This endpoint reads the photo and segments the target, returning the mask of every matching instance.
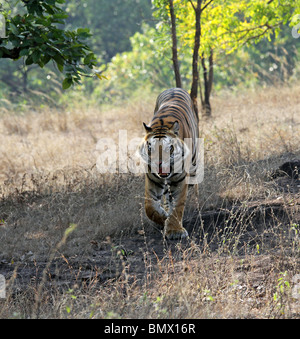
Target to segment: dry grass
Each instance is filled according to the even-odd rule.
[[[129,103],[123,107],[102,110],[91,107],[79,107],[69,112],[51,111],[47,109],[22,114],[3,112],[0,119],[0,148],[1,152],[0,175],[0,274],[5,269],[9,282],[7,300],[0,300],[0,317],[24,317],[117,318],[166,318],[299,317],[299,301],[293,297],[293,278],[299,271],[299,189],[296,184],[292,189],[289,181],[269,181],[268,173],[285,161],[300,157],[300,85],[290,87],[263,89],[238,95],[226,93],[213,98],[213,119],[200,121],[201,136],[205,138],[205,178],[199,189],[199,198],[192,195],[186,210],[186,224],[190,226],[192,241],[186,246],[164,243],[159,232],[153,230],[143,213],[143,177],[129,174],[98,174],[95,164],[97,158],[96,145],[99,138],[110,137],[117,141],[119,129],[127,129],[129,137],[143,136],[142,121],[148,122],[151,118],[155,97],[144,102]],[[231,211],[222,220],[205,223],[211,211]],[[279,205],[281,210],[271,209],[268,216],[258,218],[261,208],[270,205]],[[66,242],[57,247],[72,223],[78,225]],[[60,268],[68,272],[67,278],[61,279]],[[25,270],[31,268],[31,275]]]

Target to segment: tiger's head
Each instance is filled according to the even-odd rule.
[[[191,152],[179,135],[180,131],[180,126],[178,120],[168,125],[150,127],[143,123],[146,133],[144,139],[139,148],[139,153],[142,159],[144,160],[151,172],[165,179],[169,178],[174,173],[182,173],[184,161]]]

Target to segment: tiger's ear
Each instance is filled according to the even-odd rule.
[[[152,132],[152,128],[148,126],[143,122],[143,127],[144,125],[145,130],[147,133]]]
[[[171,131],[176,135],[178,135],[179,129],[179,122],[177,121],[175,121],[170,129],[170,131]]]

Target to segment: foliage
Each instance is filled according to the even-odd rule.
[[[8,5],[2,9],[3,14],[6,20],[6,36],[0,39],[0,58],[7,58],[15,60],[24,57],[26,66],[34,64],[39,65],[42,69],[51,59],[55,62],[59,71],[64,74],[64,79],[62,85],[64,89],[69,88],[74,82],[79,84],[82,76],[87,76],[96,64],[96,57],[88,45],[84,43],[85,39],[91,36],[88,28],[79,28],[73,31],[64,29],[63,26],[68,15],[60,6],[66,0],[46,0],[42,2],[37,0],[23,0],[24,8],[24,13],[20,14],[12,15],[12,11]]]
[[[69,0],[59,5],[64,12],[66,17],[63,25],[58,23],[57,27],[69,31],[75,32],[82,27],[89,27],[91,34],[86,34],[84,41],[95,53],[98,63],[106,63],[116,54],[131,49],[130,37],[136,32],[142,30],[141,22],[146,21],[151,25],[151,0],[129,0],[125,1],[117,0],[110,2],[106,0],[87,0],[83,2],[78,0]],[[63,102],[69,102],[77,92],[84,92],[85,97],[93,92],[96,86],[103,84],[94,77],[81,77],[82,86],[75,86],[72,91],[61,92],[61,84],[65,75],[59,71],[56,61],[52,59],[41,69],[38,64],[25,65],[26,56],[12,62],[10,59],[4,58],[0,59],[0,98],[1,106],[8,108],[16,106],[20,109],[24,105],[34,105],[38,104],[59,105]],[[6,2],[4,7],[10,17],[16,16],[17,14],[24,15],[26,11],[23,2],[15,0],[13,8]],[[84,67],[86,71],[90,72],[89,67]],[[66,80],[66,85],[70,84]],[[103,75],[98,73],[99,77]]]
[[[175,86],[174,73],[172,68],[171,41],[168,30],[163,34],[154,28],[144,25],[142,33],[137,33],[130,39],[132,51],[117,54],[107,66],[106,72],[109,76],[109,81],[101,82],[97,84],[94,95],[98,102],[109,102],[122,100],[130,98],[137,91],[139,95],[147,89],[158,92],[166,88]],[[215,91],[225,88],[249,87],[289,80],[295,69],[297,58],[296,40],[292,37],[289,26],[285,25],[276,37],[274,33],[270,35],[270,40],[264,38],[256,44],[245,45],[229,54],[225,50],[221,50],[217,56],[217,61],[214,66],[214,87]],[[188,89],[191,82],[191,68],[192,52],[190,47],[180,42],[179,47],[180,66],[183,84],[183,88]],[[159,28],[162,23],[157,23]]]
[[[65,9],[69,16],[66,20],[67,25],[73,29],[79,26],[88,26],[93,34],[88,40],[89,45],[98,57],[99,55],[104,62],[109,62],[114,55],[130,50],[130,38],[137,32],[141,32],[141,22],[145,21],[150,25],[152,13],[151,8],[151,0],[115,0],[111,1],[105,0],[86,0],[83,2],[80,0],[69,0],[65,5]]]
[[[289,22],[295,26],[296,22],[292,20],[293,16],[300,12],[300,1],[298,0],[292,2],[287,0],[274,1],[256,0],[251,1],[245,0],[230,0],[228,1],[216,0],[210,1],[203,1],[201,17],[201,52],[207,55],[212,48],[216,53],[224,49],[227,53],[231,53],[235,50],[246,44],[258,43],[264,37],[270,40],[273,33],[277,37],[283,25]],[[196,6],[196,1],[184,0],[174,0],[174,5],[176,9],[177,23],[181,41],[183,45],[187,45],[191,48],[194,42],[194,30],[195,16],[193,6]],[[161,21],[157,28],[162,28],[161,32],[165,33],[169,26],[168,5],[166,0],[153,0],[154,4],[157,8],[155,14]]]
[[[103,100],[110,101],[114,99],[122,100],[125,99],[140,88],[150,87],[151,88],[160,88],[172,86],[172,65],[170,62],[170,50],[160,52],[160,42],[157,38],[155,29],[144,24],[142,33],[137,32],[130,40],[131,44],[131,51],[125,52],[117,55],[113,57],[111,62],[107,66],[106,73],[109,74],[109,81],[99,84],[96,90],[96,96],[102,96]]]
[[[277,36],[273,33],[268,41],[266,37],[256,44],[249,44],[229,54],[224,51],[219,52],[217,62],[214,66],[214,86],[216,90],[225,87],[235,88],[236,86],[243,87],[252,87],[255,85],[271,85],[280,82],[289,81],[296,71],[298,57],[300,50],[296,40],[291,36],[291,29],[287,24],[282,26],[281,30]]]
[[[277,38],[281,30],[289,21],[294,25],[297,23],[293,20],[294,15],[300,11],[300,1],[267,1],[257,0],[249,2],[248,0],[231,0],[225,2],[221,0],[214,0],[212,1],[203,1],[201,17],[201,45],[200,47],[202,55],[209,55],[211,49],[214,49],[214,55],[222,55],[225,53],[232,53],[246,44],[252,46],[253,42],[257,43],[264,38],[274,42]],[[189,48],[192,48],[194,43],[194,30],[195,16],[193,6],[194,1],[184,0],[175,0],[174,5],[176,10],[177,24],[181,49],[185,51]],[[161,20],[157,26],[161,35],[163,35],[168,42],[165,47],[170,48],[169,24],[168,1],[164,0],[154,0],[153,2],[157,9],[154,15]]]
[[[29,14],[24,2],[15,0],[13,9],[5,1],[1,12],[6,11],[7,23],[7,35],[16,41],[13,43],[23,45],[24,56],[13,62],[6,58],[0,59],[0,80],[1,84],[0,97],[1,105],[6,105],[7,101],[28,103],[36,96],[38,103],[57,104],[71,101],[78,92],[83,93],[82,97],[92,99],[98,103],[131,98],[135,92],[143,93],[147,90],[158,92],[163,89],[175,86],[172,65],[170,23],[167,0],[153,0],[155,18],[151,20],[151,7],[150,0],[114,0],[113,2],[105,0],[80,0],[38,2],[44,13],[40,18],[36,12]],[[289,22],[297,12],[299,7],[299,0],[292,2],[285,0],[264,1],[260,0],[248,1],[229,0],[225,2],[215,0],[210,3],[204,0],[202,5],[209,4],[202,14],[201,54],[206,54],[210,48],[214,48],[214,89],[218,90],[225,87],[247,86],[288,80],[295,70],[299,41],[292,37]],[[82,58],[75,66],[64,60],[63,73],[59,71],[59,52],[45,44],[38,43],[44,35],[48,39],[50,34],[49,28],[62,35],[62,48],[58,51],[65,53],[80,52],[81,48],[88,56],[92,52],[79,46],[74,49],[66,44],[68,32],[81,33],[80,39],[94,51],[96,58],[102,65],[99,69],[99,77],[103,74],[108,77],[108,81],[99,81],[94,77],[82,77],[80,81],[84,86],[77,86],[62,95],[61,86],[63,79],[73,75],[74,67],[80,67],[79,76],[84,72],[90,75],[91,69],[83,63],[89,59]],[[195,19],[191,2],[187,0],[174,0],[175,12],[177,19],[178,53],[183,87],[189,89],[192,78],[191,69],[193,37]],[[55,20],[55,16],[48,13],[44,5],[54,6],[59,13],[63,12],[65,17]],[[18,22],[22,17],[34,19],[28,23],[30,30],[27,34],[23,23]],[[34,28],[41,28],[40,22],[46,21],[51,25],[43,31],[43,36]],[[0,47],[14,50],[16,46],[2,39]],[[51,47],[60,42],[55,38],[50,41]],[[20,38],[13,33],[14,26],[19,32]],[[82,26],[88,26],[92,35],[86,30],[82,31]],[[53,53],[47,64],[46,53]],[[65,79],[65,86],[70,86],[70,81]],[[29,32],[33,38],[26,38]],[[24,42],[32,45],[24,47]],[[36,2],[29,0],[28,5]],[[92,57],[90,63],[96,62]],[[44,63],[43,69],[39,67]],[[13,21],[16,17],[17,24]]]

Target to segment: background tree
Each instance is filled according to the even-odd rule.
[[[172,56],[174,72],[175,75],[176,87],[181,88],[182,86],[180,71],[179,63],[178,59],[177,42],[176,22],[176,16],[175,14],[173,0],[168,0],[169,2],[169,7],[171,19],[171,24],[172,44]]]
[[[78,27],[89,27],[93,35],[87,41],[90,46],[97,56],[101,58],[102,62],[106,63],[110,61],[112,57],[119,53],[130,50],[130,38],[137,32],[141,32],[142,28],[140,23],[144,22],[151,23],[152,17],[151,0],[115,0],[111,1],[105,0],[68,0],[63,8],[69,16],[66,20],[67,27],[74,30]]]
[[[284,24],[291,20],[294,15],[299,12],[300,6],[300,0],[292,2],[286,0],[280,1],[272,1],[254,0],[250,2],[247,0],[230,0],[225,2],[220,0],[174,0],[173,6],[177,16],[177,26],[180,33],[180,40],[179,45],[188,45],[193,52],[192,63],[192,78],[191,95],[195,108],[197,105],[197,97],[199,74],[198,59],[201,58],[204,86],[202,86],[203,93],[201,93],[202,101],[202,111],[207,115],[211,115],[211,109],[209,99],[212,86],[214,59],[218,61],[218,55],[224,51],[227,53],[232,53],[236,50],[247,44],[256,43],[266,36],[270,40],[273,33],[277,37]],[[162,0],[154,0],[154,3],[158,9],[156,15],[162,17],[163,25],[171,25],[165,18],[170,10],[167,6],[161,7]],[[205,65],[208,60],[208,67]]]
[[[79,75],[82,86],[73,88],[76,92],[84,91],[86,95],[90,95],[99,84],[95,77],[82,77],[82,73],[89,76],[94,74],[92,69],[83,62],[95,63],[97,59],[99,65],[106,65],[115,54],[131,49],[130,38],[136,32],[142,30],[141,23],[146,20],[151,25],[151,0],[116,0],[112,2],[105,0],[87,0],[83,2],[78,0],[70,0],[66,1],[49,1],[50,8],[56,2],[53,18],[61,21],[52,23],[53,28],[61,30],[54,33],[56,34],[67,32],[82,33],[79,37],[81,41],[77,46],[77,51],[69,45],[69,38],[66,48],[79,54],[79,49],[82,41],[84,45],[89,46],[90,50],[82,50],[87,54],[76,63],[80,69],[73,75]],[[17,59],[0,58],[0,100],[4,103],[10,101],[16,103],[41,103],[41,99],[45,104],[56,105],[65,100],[66,96],[61,94],[61,84],[72,70],[66,62],[61,74],[62,66],[57,65],[57,61],[62,65],[62,61],[59,55],[52,58],[41,67],[36,62],[31,63],[26,61],[31,52],[24,51],[24,56]],[[26,16],[29,26],[31,18],[34,26],[37,19],[36,12],[30,16],[25,5],[26,1],[5,1],[0,9],[2,13],[6,12],[7,24],[7,29],[10,30],[10,21],[19,16]],[[13,48],[7,33],[8,40],[2,41],[0,46]],[[71,80],[65,80],[64,86],[71,86]],[[84,59],[92,50],[95,56]],[[30,51],[34,48],[39,49],[39,45],[31,46]],[[89,31],[83,31],[81,27],[88,27]],[[44,11],[43,17],[51,16]],[[34,2],[27,1],[28,5],[34,5]],[[55,46],[63,53],[61,46]],[[42,5],[48,7],[45,0]],[[37,29],[35,34],[41,36]],[[39,29],[43,29],[42,23]],[[72,81],[76,83],[76,77]]]
[[[76,86],[70,91],[61,91],[61,83],[66,78],[65,70],[61,73],[55,60],[51,59],[42,68],[36,63],[26,65],[25,61],[31,53],[32,49],[23,57],[13,61],[7,58],[0,58],[0,106],[5,107],[13,106],[49,104],[54,105],[65,105],[87,99],[91,103],[111,103],[134,99],[136,95],[154,96],[164,89],[175,86],[173,63],[172,25],[169,4],[170,0],[155,0],[152,4],[157,5],[152,19],[151,0],[84,0],[69,0],[63,3],[55,2],[67,17],[62,22],[52,24],[58,29],[75,32],[82,27],[89,27],[91,34],[85,34],[83,41],[94,53],[99,65],[99,70],[109,77],[109,81],[98,81],[96,77],[81,77],[82,86]],[[275,0],[268,4],[266,0],[257,1],[237,1],[229,0],[225,2],[213,0],[201,14],[201,31],[198,61],[198,97],[203,111],[207,111],[204,101],[209,102],[210,94],[225,88],[235,89],[290,80],[291,76],[296,78],[299,67],[298,57],[300,49],[299,40],[292,37],[289,21],[296,13],[298,1],[288,3],[284,10],[281,5],[285,5],[285,0]],[[173,0],[176,30],[177,58],[182,88],[189,90],[193,81],[192,64],[195,31],[195,12],[191,4],[196,5],[198,1]],[[286,23],[279,24],[278,31],[267,26],[257,27],[255,32],[257,18],[252,20],[252,16],[261,16],[268,6],[275,6],[273,10],[274,17],[278,22],[283,21],[279,10],[286,12],[289,7],[291,12],[287,17]],[[2,1],[3,6],[0,11],[7,11],[7,21],[11,18],[28,14],[23,1],[19,0]],[[10,41],[0,46],[10,49],[14,47]],[[83,69],[90,75],[94,73],[86,64]],[[258,14],[253,13],[253,6],[256,2]],[[209,2],[202,0],[202,8]],[[11,31],[9,21],[6,28]],[[240,6],[248,7],[244,11]],[[266,28],[268,33],[262,34]],[[266,17],[272,17],[271,12]],[[42,35],[36,32],[36,37]],[[255,35],[260,35],[256,40]]]
[[[0,39],[0,58],[6,58],[16,60],[24,56],[26,65],[38,64],[42,69],[51,59],[55,62],[59,71],[64,74],[63,86],[64,90],[71,86],[74,82],[80,83],[81,76],[91,75],[89,71],[96,65],[96,57],[84,40],[90,36],[89,28],[79,28],[75,31],[65,30],[60,26],[65,24],[65,20],[68,16],[65,12],[59,5],[64,3],[64,0],[46,0],[42,1],[34,0],[22,0],[24,14],[11,15],[11,11],[8,6],[3,8],[2,12],[6,20],[6,36]]]

